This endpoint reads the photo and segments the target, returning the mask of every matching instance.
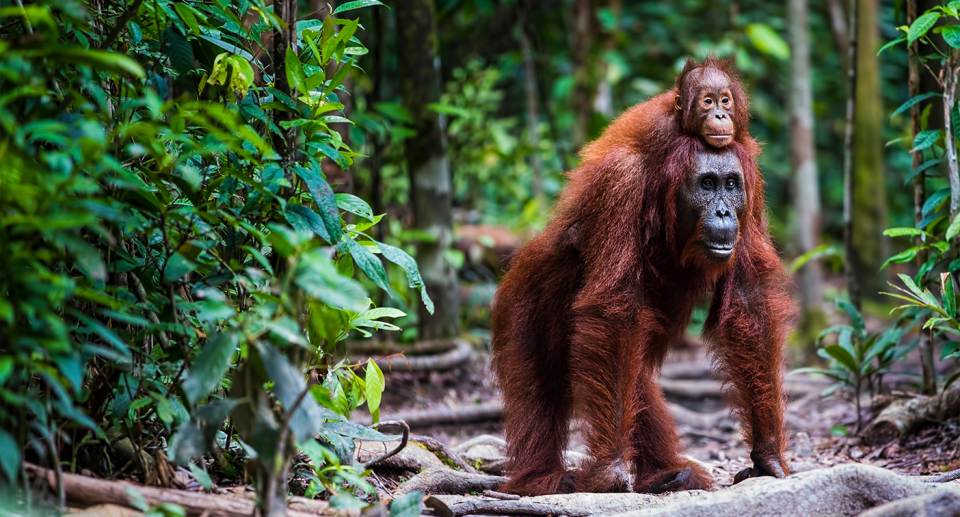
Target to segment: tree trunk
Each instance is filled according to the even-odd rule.
[[[790,85],[792,160],[795,182],[795,207],[797,218],[797,240],[800,254],[809,252],[820,244],[820,200],[815,155],[809,52],[807,0],[788,0],[788,17],[793,21],[789,26],[789,35],[791,47],[791,81]],[[821,262],[815,260],[807,262],[799,272],[799,284],[802,303],[801,332],[804,337],[798,340],[798,350],[802,355],[802,364],[812,364],[817,361],[817,345],[814,332],[819,332],[825,322],[822,306],[823,292],[823,276]]]
[[[834,40],[844,68],[849,68],[850,51],[849,50],[849,33],[843,7],[841,0],[828,0],[827,5],[830,24]]]
[[[934,353],[932,345],[931,332],[925,330],[921,330],[918,345],[922,370],[922,393],[932,396],[936,391],[936,385],[934,365]],[[908,65],[908,74],[909,96],[913,98],[919,95],[921,83],[919,71],[918,54],[918,43],[914,42],[909,48]],[[914,177],[913,184],[915,224],[919,224],[923,219],[922,208],[926,199],[926,172],[921,172]],[[921,130],[921,111],[919,105],[913,105],[910,110],[912,134],[914,138]],[[906,4],[907,16],[907,26],[911,25],[917,17],[917,0],[907,0]],[[923,162],[923,151],[912,153],[912,167],[915,171]],[[929,259],[927,250],[921,249],[917,256],[916,264],[919,269]],[[915,245],[920,247],[923,243],[922,236],[916,236]],[[924,316],[919,327],[923,329],[928,318]]]
[[[886,285],[886,272],[880,269],[888,252],[882,233],[886,226],[886,208],[884,182],[884,151],[882,131],[885,124],[880,88],[880,73],[877,52],[879,48],[878,13],[878,0],[858,0],[859,8],[857,29],[856,78],[856,104],[854,122],[855,126],[853,176],[853,221],[852,244],[857,251],[854,263],[855,273],[863,295],[872,298],[879,298]]]
[[[593,26],[593,12],[591,0],[574,0],[574,26],[573,53],[575,84],[573,101],[575,114],[575,124],[572,132],[574,146],[577,150],[588,141],[590,122],[593,112],[590,61],[590,45],[592,40]]]
[[[417,260],[426,287],[435,304],[435,314],[430,315],[421,304],[419,308],[421,340],[455,336],[459,333],[459,302],[456,272],[444,255],[452,241],[451,184],[445,141],[437,113],[427,106],[440,101],[440,76],[435,23],[435,9],[433,0],[399,0],[395,8],[398,31],[398,61],[402,72],[401,87],[404,105],[412,116],[416,135],[406,141],[406,158],[411,187],[410,195],[415,220],[414,227],[435,237],[433,242],[419,242],[417,246]]]
[[[798,240],[803,254],[819,246],[820,218],[820,205],[814,143],[812,101],[807,24],[807,9],[806,0],[789,0],[788,5],[789,18],[793,20],[788,29],[792,47],[791,61],[792,77],[790,93],[792,114],[791,118],[792,158],[796,181],[796,206],[798,214]],[[818,308],[822,298],[822,270],[818,261],[810,261],[800,271],[801,278],[800,287],[804,309]]]
[[[531,194],[534,199],[540,198],[542,194],[542,165],[539,152],[539,144],[540,136],[539,127],[540,113],[537,88],[535,58],[528,34],[529,20],[525,7],[522,3],[520,9],[519,40],[524,62],[525,80],[525,92],[527,108],[528,135],[531,151],[532,183]]]
[[[276,0],[274,4],[274,10],[287,26],[284,30],[273,30],[272,45],[272,56],[273,72],[275,76],[275,89],[292,96],[291,86],[287,82],[285,63],[287,48],[292,46],[296,40],[295,35],[295,25],[297,17],[297,2],[293,0]],[[272,133],[272,141],[274,149],[280,156],[283,168],[288,167],[293,160],[293,153],[295,148],[296,128],[282,129],[281,122],[292,119],[293,114],[280,110],[274,110],[274,122],[280,130],[280,134]]]
[[[859,0],[853,0],[850,2],[848,47],[848,97],[846,107],[846,122],[845,129],[843,175],[844,185],[843,212],[843,234],[845,254],[844,273],[849,299],[854,306],[860,308],[860,286],[856,272],[858,253],[853,243],[854,222],[853,217],[854,192],[855,188],[853,170],[855,157],[853,152],[857,88],[856,89],[857,73],[857,27],[859,7]]]

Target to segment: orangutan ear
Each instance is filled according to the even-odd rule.
[[[675,109],[678,111],[682,111],[681,99],[681,95],[676,95],[675,100]]]

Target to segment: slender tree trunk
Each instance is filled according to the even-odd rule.
[[[600,69],[598,72],[598,78],[593,107],[593,111],[602,115],[608,120],[614,118],[613,94],[612,90],[613,86],[609,78],[608,72],[610,64],[606,59],[602,59]],[[603,46],[605,51],[612,51],[616,48],[617,40],[618,28],[614,26],[614,29],[604,37],[604,42]],[[622,0],[608,0],[607,6],[612,16],[615,20],[619,21],[622,9]]]
[[[853,169],[854,163],[853,145],[854,141],[854,123],[856,106],[857,82],[857,44],[858,0],[850,1],[848,49],[848,96],[846,110],[846,121],[844,145],[844,161],[843,168],[844,190],[843,220],[844,224],[844,243],[845,253],[844,270],[848,293],[851,303],[859,308],[861,304],[860,289],[855,269],[858,262],[858,253],[853,244],[854,221],[853,217],[854,183]]]
[[[295,40],[295,25],[297,17],[297,2],[293,0],[275,0],[274,8],[278,15],[288,26],[284,29],[273,31],[272,44],[272,54],[273,72],[275,76],[275,88],[280,91],[289,95],[293,94],[287,80],[285,63],[286,49],[293,46]],[[284,168],[288,167],[293,161],[293,154],[295,146],[296,128],[283,129],[279,122],[292,120],[292,114],[281,110],[274,110],[274,122],[280,130],[280,134],[272,133],[272,141],[274,149],[280,156]]]
[[[589,137],[589,128],[592,115],[592,95],[590,65],[590,46],[592,38],[593,14],[591,0],[574,0],[574,20],[573,59],[575,68],[574,109],[576,118],[573,133],[574,147],[578,148],[586,143]]]
[[[788,16],[792,21],[789,25],[789,35],[792,48],[791,59],[792,78],[790,91],[792,115],[791,120],[792,156],[796,182],[796,206],[798,218],[798,236],[802,254],[819,246],[820,218],[820,204],[814,144],[812,100],[808,41],[806,0],[788,0]],[[819,308],[822,298],[822,270],[818,261],[810,261],[800,270],[801,282],[800,289],[805,310]]]
[[[884,169],[884,151],[882,130],[885,122],[880,87],[880,73],[877,52],[879,48],[878,11],[878,0],[858,0],[859,8],[857,29],[856,94],[854,154],[853,223],[852,245],[857,250],[856,273],[862,296],[877,299],[886,286],[887,271],[879,271],[885,258],[889,255],[887,242],[881,234],[886,227],[886,211]]]
[[[372,84],[367,105],[371,108],[383,99],[382,79],[383,75],[384,43],[384,38],[386,30],[382,8],[373,10],[373,31],[375,35],[374,45],[371,50],[372,58],[371,76]],[[373,147],[369,162],[371,173],[370,198],[371,208],[376,216],[383,213],[382,192],[382,168],[384,149],[384,143],[382,137],[378,135],[372,135]],[[383,225],[377,225],[373,228],[379,241],[383,239]]]
[[[930,331],[920,330],[918,349],[919,347],[923,379],[922,392],[930,396],[936,393],[936,388],[934,364],[934,354]],[[920,95],[920,79],[918,57],[918,43],[914,42],[909,48],[908,65],[908,82],[910,99]],[[919,225],[923,218],[922,209],[926,199],[926,172],[921,172],[914,177],[913,184],[915,224]],[[920,106],[915,104],[910,110],[912,132],[914,137],[921,131]],[[906,5],[908,27],[917,17],[917,0],[907,0]],[[915,171],[923,162],[923,151],[912,153],[912,167]],[[929,253],[922,248],[917,256],[916,262],[918,269],[927,262]],[[915,238],[915,245],[920,247],[923,243],[921,235]],[[928,318],[924,317],[919,324],[922,330]]]
[[[411,115],[416,136],[406,140],[406,158],[411,187],[410,195],[415,220],[414,227],[435,237],[434,242],[419,242],[417,249],[417,261],[427,289],[436,306],[435,315],[429,315],[421,304],[419,310],[421,339],[450,337],[459,333],[459,296],[455,270],[443,253],[452,243],[451,183],[446,151],[446,144],[437,113],[429,109],[427,105],[440,101],[440,76],[433,0],[399,0],[395,8],[398,31],[398,60],[402,74],[401,82],[404,104]]]
[[[850,56],[849,49],[849,42],[850,38],[843,8],[842,0],[828,0],[827,4],[828,12],[832,34],[840,56],[842,65],[848,69]]]
[[[542,166],[539,149],[540,134],[539,130],[540,112],[538,100],[535,59],[528,33],[529,21],[525,7],[522,3],[520,7],[519,40],[524,62],[525,82],[525,93],[527,108],[528,135],[531,152],[531,164],[533,175],[531,193],[533,198],[538,199],[542,194]]]
[[[797,239],[801,253],[808,253],[820,244],[820,204],[814,140],[812,99],[809,54],[807,0],[788,0],[789,32],[791,50],[790,117],[792,162],[795,181],[795,208],[797,216]],[[814,332],[818,332],[825,325],[825,317],[822,309],[823,289],[823,275],[820,261],[807,261],[799,273],[799,283],[802,304],[801,333],[804,337],[798,340],[798,352],[802,353],[803,364],[812,364],[817,361],[817,345]]]

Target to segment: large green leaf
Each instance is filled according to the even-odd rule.
[[[790,54],[790,49],[786,42],[769,26],[763,23],[751,23],[746,28],[746,33],[752,44],[759,50],[780,60],[785,60],[789,58]]]
[[[296,406],[292,414],[285,417],[289,419],[289,429],[297,442],[303,442],[314,437],[325,420],[341,418],[329,410],[318,405],[314,398],[307,393],[308,387],[304,379],[304,373],[292,365],[282,353],[272,346],[261,342],[255,346],[260,355],[265,372],[268,378],[274,381],[273,392],[283,406],[283,411],[288,413]]]
[[[21,449],[17,442],[11,434],[5,430],[0,429],[0,470],[4,475],[7,481],[8,486],[12,486],[13,482],[16,478],[21,465]]]
[[[908,32],[908,45],[913,43],[914,41],[923,36],[936,24],[941,15],[939,12],[927,12],[916,19],[910,26]]]
[[[418,491],[411,491],[400,496],[394,499],[390,506],[389,517],[418,517],[421,513],[421,505],[425,494]]]
[[[914,97],[908,100],[895,110],[890,117],[891,119],[915,106],[925,100],[943,96],[938,92],[928,92]]]
[[[193,69],[194,55],[191,45],[174,27],[168,27],[162,31],[162,50],[166,56],[170,59],[171,67],[181,75],[185,75]]]
[[[357,265],[372,282],[392,296],[392,290],[390,289],[383,263],[369,250],[352,239],[348,238],[346,240],[347,248]]]
[[[358,0],[354,1],[346,2],[340,5],[333,11],[333,15],[369,6],[384,5],[384,4],[377,0]]]
[[[338,207],[344,210],[352,213],[369,220],[373,220],[373,213],[369,205],[362,199],[354,195],[347,193],[339,193],[335,195]]]
[[[330,238],[330,243],[337,243],[342,235],[342,225],[335,195],[329,185],[316,169],[299,166],[295,166],[294,171],[304,182],[307,186],[317,207],[317,211],[325,225]]]
[[[315,233],[328,243],[333,244],[332,240],[323,221],[318,214],[308,207],[302,205],[292,204],[287,204],[284,211],[286,218],[293,228],[299,231],[311,231]]]
[[[189,375],[181,386],[189,405],[195,404],[218,388],[220,380],[226,372],[239,342],[239,336],[234,332],[222,331],[210,338],[202,348],[200,354],[191,366]]]
[[[946,43],[952,47],[960,49],[960,26],[954,25],[950,25],[943,27],[941,34],[944,39]]]
[[[368,408],[371,414],[374,425],[379,422],[379,409],[381,398],[385,385],[385,380],[382,372],[376,362],[370,359],[367,364],[365,375],[365,392]]]
[[[415,260],[411,256],[401,249],[384,243],[376,242],[382,255],[388,260],[401,267],[407,276],[410,287],[419,289],[423,304],[431,315],[434,311],[434,305],[428,294]]]
[[[291,88],[295,88],[301,93],[307,93],[309,90],[306,85],[306,76],[298,57],[289,45],[286,50],[285,67],[287,80]]]

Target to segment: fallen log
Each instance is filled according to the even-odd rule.
[[[101,505],[115,505],[131,508],[137,508],[130,493],[139,493],[148,506],[154,506],[161,503],[172,503],[182,506],[188,516],[207,515],[211,517],[248,517],[253,514],[255,507],[254,502],[244,498],[138,485],[124,481],[110,481],[69,473],[60,473],[67,502],[72,506],[87,507]],[[359,517],[360,513],[358,509],[347,510],[331,508],[328,502],[309,499],[291,497],[288,502],[288,517],[301,517],[321,515],[345,517]],[[25,467],[30,476],[46,480],[51,490],[56,490],[56,473],[51,470],[27,463]]]
[[[660,378],[660,385],[664,394],[668,397],[687,399],[714,398],[722,398],[726,396],[723,388],[723,382],[715,380],[703,379],[697,380]],[[783,385],[783,392],[787,397],[798,398],[814,393],[818,393],[829,385],[825,383],[796,379],[787,379]]]
[[[907,399],[895,400],[879,413],[875,419],[864,429],[863,436],[868,444],[874,446],[883,444],[906,437],[921,424],[928,421],[942,421],[960,415],[960,383],[955,383],[947,390],[936,396],[918,396]]]
[[[395,491],[396,496],[415,491],[419,491],[425,494],[464,494],[474,492],[482,492],[488,490],[496,490],[506,481],[506,477],[462,472],[443,467],[435,467],[427,469],[400,485]]]

